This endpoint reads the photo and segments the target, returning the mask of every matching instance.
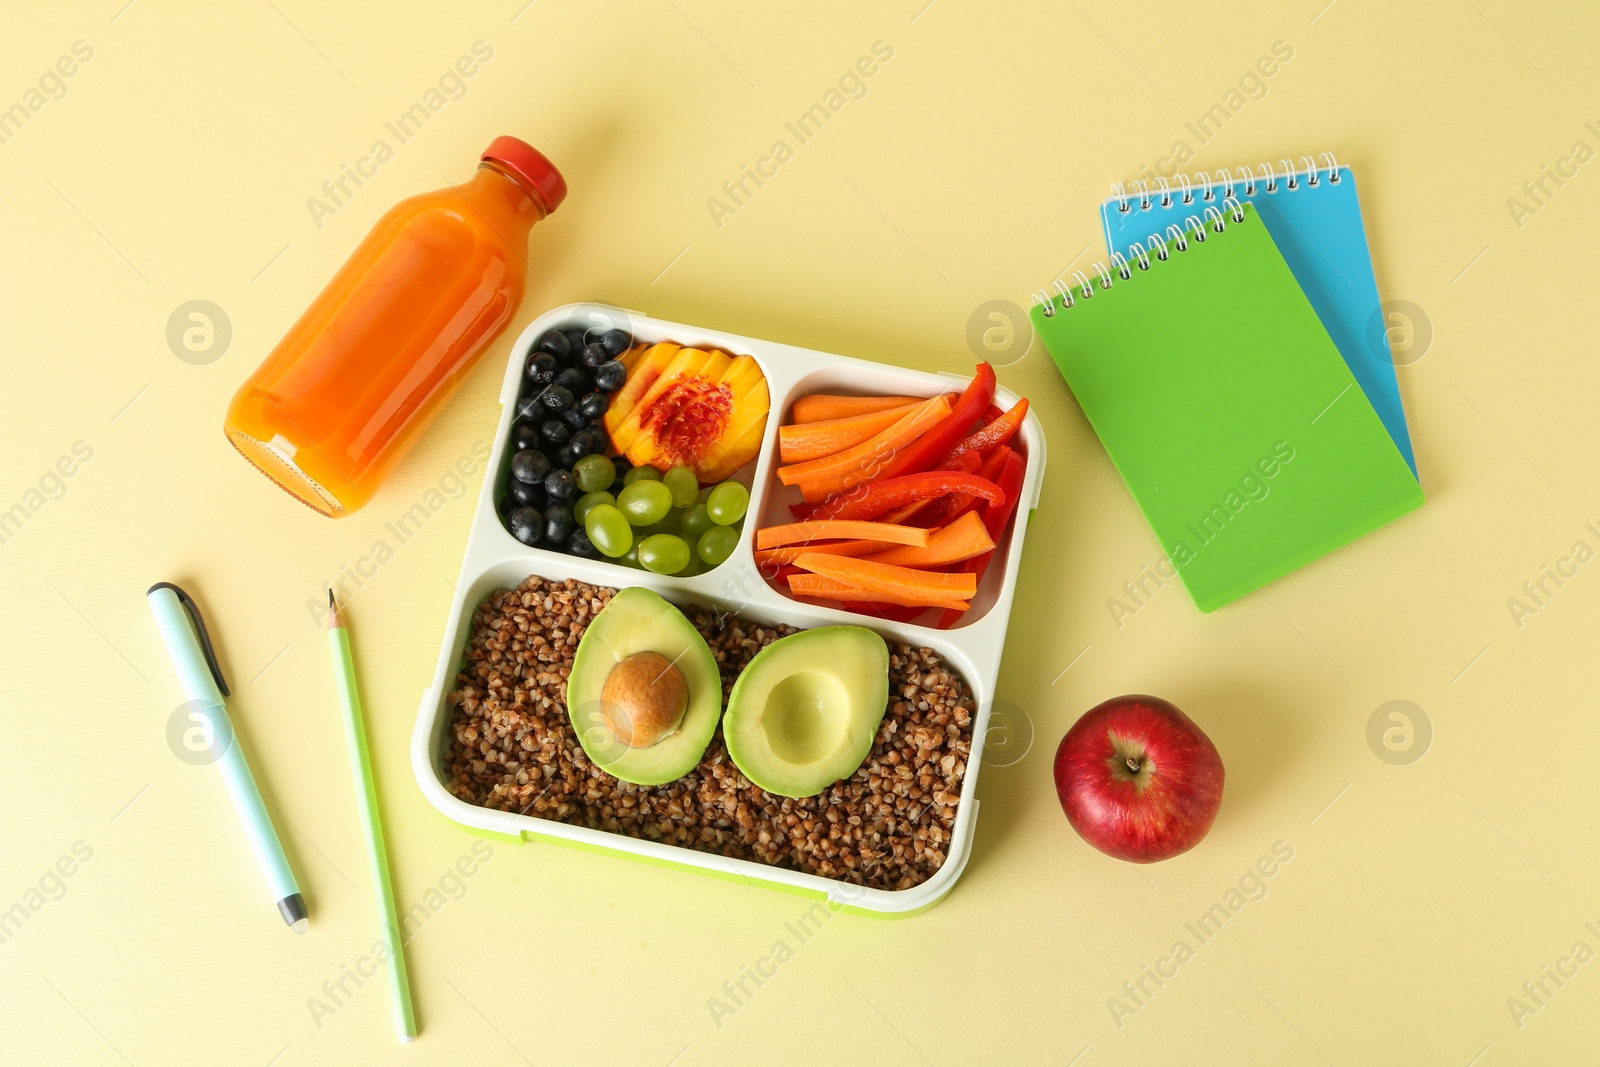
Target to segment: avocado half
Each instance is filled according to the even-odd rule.
[[[721,677],[714,657],[702,636],[681,612],[650,590],[636,587],[620,590],[587,627],[577,649],[566,692],[569,718],[589,761],[618,779],[640,785],[656,785],[673,781],[693,771],[714,735],[722,706]],[[644,653],[655,653],[681,674],[687,693],[685,709],[675,728],[647,747],[633,747],[617,738],[608,722],[607,709],[601,697],[613,672],[623,661]]]
[[[832,783],[855,773],[870,752],[888,702],[888,649],[883,637],[861,626],[834,626],[811,629],[779,639],[763,648],[744,669],[732,689],[722,729],[731,760],[755,785],[769,793],[796,799],[816,795]]]

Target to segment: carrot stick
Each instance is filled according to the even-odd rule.
[[[834,600],[848,605],[865,603],[862,590],[858,585],[812,573],[796,573],[788,577],[789,589],[794,595]],[[903,594],[897,591],[880,590],[873,594],[873,603],[890,604],[906,607],[935,607],[958,613],[968,609],[970,601],[917,592]]]
[[[832,455],[857,445],[897,422],[914,405],[906,404],[852,417],[787,425],[779,428],[780,459],[786,464],[795,464]]]
[[[903,396],[867,397],[824,394],[814,394],[796,399],[791,409],[791,420],[794,424],[833,420],[871,413],[894,407],[915,403],[924,398]]]
[[[832,542],[800,544],[755,552],[755,561],[760,568],[792,563],[798,556],[807,552],[815,552],[845,556],[862,556],[875,554],[896,546],[892,543],[879,540],[861,539]]]
[[[950,605],[950,601],[967,601],[976,593],[976,576],[970,573],[944,573],[878,563],[855,558],[809,553],[796,558],[795,565],[806,571],[847,584],[858,592],[855,599],[882,601],[910,605],[921,603]]]
[[[778,476],[784,484],[814,483],[819,486],[837,484],[843,489],[872,477],[895,453],[944,420],[950,414],[950,402],[942,395],[911,406],[899,420],[861,443],[834,455],[778,468]],[[809,486],[802,484],[803,492]]]
[[[996,546],[977,511],[969,511],[954,522],[932,532],[927,545],[922,547],[899,546],[865,556],[869,561],[899,566],[928,567],[961,562],[991,551]]]
[[[929,531],[918,527],[899,526],[876,522],[844,521],[822,521],[818,522],[802,522],[762,528],[756,532],[756,548],[764,550],[807,541],[838,539],[865,539],[898,544],[924,546],[928,543]]]

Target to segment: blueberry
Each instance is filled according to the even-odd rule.
[[[577,406],[578,411],[588,420],[597,420],[603,416],[609,405],[609,397],[603,392],[595,391],[583,395],[579,400]]]
[[[580,327],[575,327],[563,330],[569,345],[568,360],[575,359],[581,352],[586,343],[586,330]]]
[[[558,365],[556,357],[546,351],[537,351],[528,358],[525,368],[525,377],[531,383],[537,386],[542,386],[552,381]]]
[[[564,422],[575,431],[586,428],[589,424],[589,419],[575,406],[563,412],[560,416]]]
[[[561,448],[558,459],[563,467],[571,468],[588,453],[585,448],[584,443],[576,435],[568,444]]]
[[[585,530],[577,529],[571,535],[567,542],[567,551],[573,555],[589,559],[601,559],[601,553],[593,544]]]
[[[539,441],[538,427],[536,423],[524,420],[519,420],[513,423],[511,434],[512,447],[514,452],[519,452],[525,449],[538,447]]]
[[[594,382],[597,389],[605,393],[613,393],[622,387],[626,380],[627,374],[627,368],[619,361],[613,360],[594,369]]]
[[[560,385],[551,385],[545,389],[538,399],[548,409],[558,413],[572,406],[574,402],[573,393],[567,388]]]
[[[545,525],[545,519],[538,509],[531,507],[519,507],[512,512],[508,521],[509,530],[517,540],[528,545],[535,545],[540,541]]]
[[[599,341],[608,355],[614,358],[624,354],[632,344],[632,339],[628,333],[620,329],[613,329],[607,331],[600,336]]]
[[[575,397],[592,390],[592,377],[587,372],[576,367],[570,367],[560,371],[553,383],[566,389]]]
[[[582,350],[581,361],[584,366],[592,369],[597,367],[613,358],[613,354],[608,352],[605,346],[598,342],[591,342]]]
[[[538,340],[536,348],[552,355],[558,360],[566,359],[571,350],[571,345],[566,333],[558,329],[552,329],[545,332]]]
[[[542,452],[531,449],[524,449],[514,454],[511,464],[511,472],[515,480],[531,484],[540,482],[550,473],[552,465],[548,456]]]
[[[544,511],[545,524],[544,535],[545,540],[553,545],[562,546],[569,540],[574,528],[574,521],[570,505],[562,503],[552,503]]]
[[[562,446],[570,440],[572,429],[561,417],[549,417],[540,424],[540,435],[548,446]]]
[[[564,469],[556,468],[547,475],[544,482],[545,491],[550,500],[559,503],[570,503],[576,496],[576,481],[570,469]]]
[[[503,523],[509,524],[510,515],[519,505],[512,495],[501,497],[497,504],[497,511],[501,518]],[[513,481],[513,485],[518,484]]]
[[[581,443],[584,455],[604,453],[609,442],[608,437],[604,431],[596,427],[590,427],[581,431],[573,437],[572,445],[577,445]]]
[[[611,457],[614,467],[614,486],[620,486],[626,473],[632,468],[633,464],[623,455],[617,455]]]
[[[543,489],[542,483],[532,484],[513,478],[508,483],[508,499],[514,507],[542,507],[546,501],[546,496]]]
[[[515,403],[515,416],[520,419],[539,419],[545,411],[541,399],[543,390],[549,387],[539,387],[533,394],[520,397]]]

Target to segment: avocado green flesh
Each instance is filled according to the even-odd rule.
[[[717,664],[705,640],[681,612],[650,590],[636,587],[620,590],[589,624],[580,641],[566,689],[569,718],[587,757],[600,769],[626,782],[643,785],[663,784],[681,778],[695,768],[714,735],[721,710],[721,679]],[[674,731],[650,747],[632,748],[613,737],[602,712],[601,694],[612,669],[626,657],[642,652],[655,652],[673,663],[684,676],[689,697],[682,720]]]
[[[831,626],[803,631],[768,644],[752,659],[733,686],[723,724],[724,739],[734,764],[759,788],[776,795],[798,798],[816,795],[834,782],[854,774],[869,754],[888,702],[888,649],[882,637],[860,626]]]

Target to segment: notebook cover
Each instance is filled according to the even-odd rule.
[[[1307,298],[1415,476],[1416,467],[1362,218],[1355,178],[1348,167],[1317,168],[1318,182],[1312,186],[1307,171],[1296,174],[1296,188],[1290,189],[1283,173],[1276,175],[1269,193],[1265,177],[1250,178],[1253,194],[1247,194],[1244,179],[1235,179],[1231,190],[1237,199],[1253,204]],[[1121,211],[1122,197],[1107,198],[1101,209],[1107,248],[1128,257],[1130,247],[1202,213],[1207,205],[1221,207],[1223,191],[1213,187],[1213,200],[1204,201],[1201,187],[1191,190],[1192,202],[1183,203],[1183,189],[1173,188],[1170,206],[1162,206],[1160,193],[1150,193],[1147,208],[1138,194],[1127,197],[1128,211]]]
[[[1421,505],[1420,485],[1358,385],[1252,205],[1243,205],[1241,222],[1226,211],[1222,233],[1206,227],[1206,239],[1139,268],[1084,297],[1076,287],[1070,308],[1052,296],[1052,316],[1036,303],[1031,320],[1198,606],[1208,613],[1310,562]]]

